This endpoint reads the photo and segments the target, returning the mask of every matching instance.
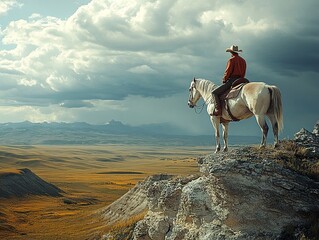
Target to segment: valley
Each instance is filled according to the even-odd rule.
[[[142,180],[151,175],[163,173],[175,175],[185,175],[198,173],[196,158],[201,155],[206,155],[211,150],[207,147],[187,147],[147,146],[116,144],[98,145],[84,146],[80,145],[64,146],[0,146],[0,175],[17,171],[17,169],[28,169],[44,180],[54,185],[63,191],[60,197],[52,197],[44,195],[35,195],[31,194],[23,197],[13,196],[9,198],[0,197],[0,239],[95,239],[101,236],[106,224],[97,213],[97,211],[113,202]]]

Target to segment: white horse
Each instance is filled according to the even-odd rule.
[[[213,114],[215,106],[212,97],[212,91],[218,86],[207,80],[203,79],[196,79],[194,78],[190,85],[189,92],[189,98],[188,103],[189,107],[194,108],[199,99],[202,97],[207,106],[207,111],[210,117],[211,122],[215,130],[216,146],[216,152],[220,151],[220,140],[219,125],[222,124],[224,145],[224,151],[228,151],[228,124],[232,121],[234,117],[239,120],[246,119],[254,115],[260,128],[261,128],[262,134],[261,148],[266,146],[266,141],[268,130],[268,126],[265,119],[266,115],[271,122],[275,139],[274,142],[274,147],[278,147],[278,132],[280,132],[283,127],[283,120],[281,96],[280,90],[275,86],[266,85],[264,82],[252,82],[244,85],[237,97],[227,100],[227,104],[229,108],[229,112],[223,107],[221,116],[214,116]]]

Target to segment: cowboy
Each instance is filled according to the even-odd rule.
[[[239,78],[243,78],[245,77],[246,69],[246,62],[240,55],[239,57],[239,52],[243,51],[238,49],[238,46],[234,45],[230,46],[232,47],[226,49],[226,52],[230,52],[231,56],[227,63],[226,68],[223,79],[223,85],[220,86],[212,91],[213,101],[214,99],[215,105],[215,109],[213,115],[218,116],[222,115],[221,114],[221,105],[219,97],[226,91],[231,88],[233,82]]]

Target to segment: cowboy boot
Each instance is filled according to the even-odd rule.
[[[215,107],[213,115],[218,116],[222,115],[221,114],[221,106],[219,98],[216,94],[212,94]]]

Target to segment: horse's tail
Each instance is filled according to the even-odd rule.
[[[270,92],[271,98],[271,102],[268,110],[267,113],[273,114],[275,118],[278,125],[278,131],[280,132],[283,128],[283,113],[282,106],[281,93],[279,89],[275,86],[267,86]]]

